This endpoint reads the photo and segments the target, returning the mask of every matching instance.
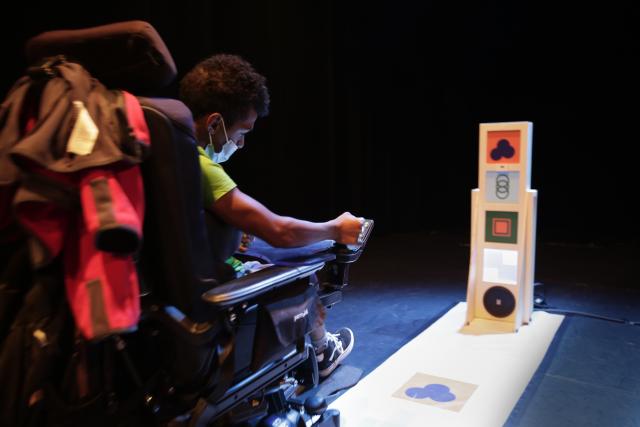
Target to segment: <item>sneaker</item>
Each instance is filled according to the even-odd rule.
[[[348,356],[352,350],[354,345],[354,335],[351,329],[345,327],[340,329],[334,334],[327,332],[327,347],[321,353],[317,354],[318,369],[320,378],[324,378],[330,375],[335,370],[342,360]]]

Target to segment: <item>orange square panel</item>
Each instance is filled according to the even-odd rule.
[[[512,131],[489,131],[487,134],[487,151],[486,162],[489,164],[516,164],[520,162],[520,149],[521,145],[520,141],[521,137],[519,130],[514,130]]]

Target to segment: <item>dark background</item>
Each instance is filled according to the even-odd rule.
[[[243,190],[278,213],[326,221],[345,210],[376,219],[376,232],[469,232],[470,190],[477,187],[478,125],[483,122],[528,121],[534,122],[532,187],[539,190],[538,239],[583,243],[637,242],[637,162],[640,60],[638,7],[629,1],[545,5],[537,1],[446,2],[397,0],[383,3],[336,1],[253,1],[226,2],[196,1],[103,2],[73,6],[62,2],[21,2],[14,5],[18,12],[3,12],[0,33],[2,60],[1,90],[3,95],[24,70],[23,43],[30,37],[46,30],[78,28],[136,18],[150,22],[162,36],[176,60],[180,78],[199,60],[218,51],[243,55],[267,78],[272,97],[271,116],[258,122],[245,147],[225,166]],[[164,95],[176,96],[176,83]]]

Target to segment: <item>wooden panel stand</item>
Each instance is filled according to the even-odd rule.
[[[468,282],[466,323],[470,324],[478,318],[495,326],[496,331],[517,331],[520,326],[530,322],[533,309],[533,286],[535,266],[535,251],[537,191],[530,188],[532,140],[532,122],[480,124],[479,177],[479,188],[472,190],[470,260]]]

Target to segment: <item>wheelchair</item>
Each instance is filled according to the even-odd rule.
[[[364,247],[333,244],[314,252],[283,251],[273,266],[239,278],[224,280],[220,242],[229,240],[224,231],[203,208],[201,200],[200,174],[192,117],[185,105],[175,99],[150,97],[164,89],[177,75],[174,62],[162,39],[150,24],[137,20],[85,29],[46,32],[27,42],[27,57],[31,63],[60,54],[67,60],[79,63],[107,87],[127,90],[138,96],[150,134],[151,153],[141,164],[145,203],[143,242],[136,260],[141,296],[141,316],[135,332],[115,334],[96,343],[81,343],[84,352],[93,354],[92,361],[97,367],[94,391],[74,400],[54,386],[48,388],[46,417],[40,420],[41,425],[147,425],[192,426],[224,425],[339,426],[339,411],[328,408],[323,397],[299,398],[319,384],[317,365],[308,335],[316,317],[318,299],[326,308],[340,302],[343,288],[348,282],[349,266],[361,256]]]

